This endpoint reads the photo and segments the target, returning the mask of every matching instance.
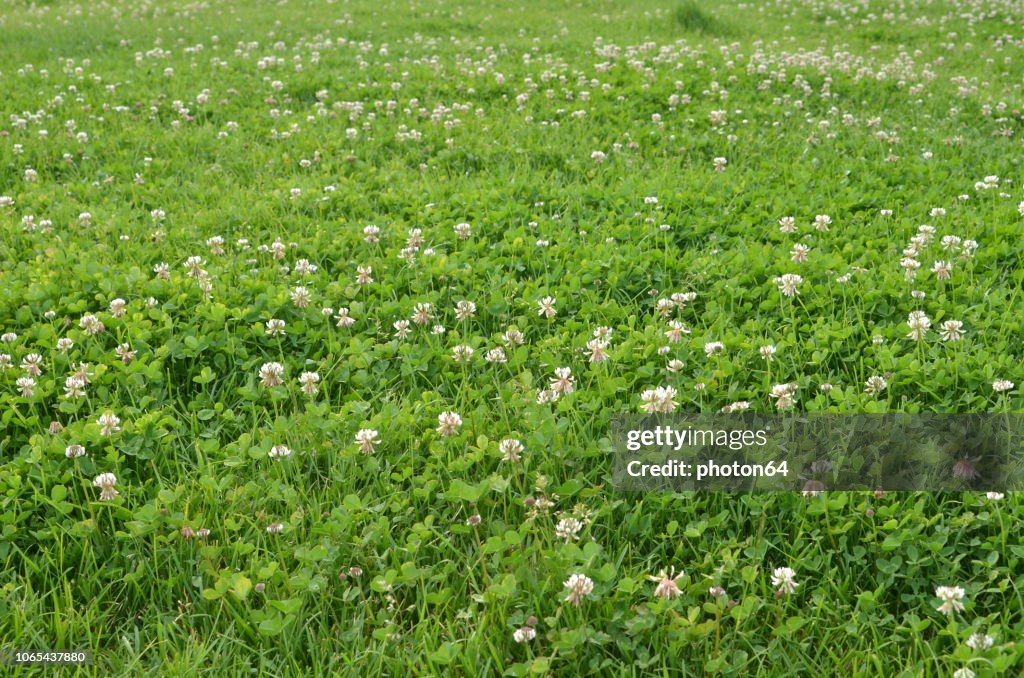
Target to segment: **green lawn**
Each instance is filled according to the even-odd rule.
[[[809,1],[299,0],[232,2],[0,2],[0,649],[92,651],[89,667],[5,667],[9,675],[154,676],[546,676],[971,676],[1018,675],[1024,670],[1024,550],[1019,539],[1024,503],[1014,492],[870,493],[625,493],[611,486],[611,415],[640,412],[646,390],[673,387],[678,412],[717,412],[739,401],[766,413],[781,405],[771,391],[789,383],[795,412],[1021,412],[1024,377],[1024,193],[1020,179],[1024,6],[1008,0]],[[919,340],[909,336],[913,311],[930,320]],[[936,587],[962,587],[945,607]],[[781,276],[801,276],[788,297]]]

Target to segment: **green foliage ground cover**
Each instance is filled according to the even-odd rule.
[[[154,2],[0,4],[0,334],[0,621],[3,647],[92,649],[95,663],[66,675],[919,675],[1018,674],[1024,664],[1019,496],[980,493],[624,494],[610,486],[611,414],[640,411],[647,390],[673,388],[676,411],[776,410],[773,388],[790,384],[796,412],[1019,412],[1022,345],[1021,71],[1024,11],[1014,2],[471,2]],[[939,586],[963,587],[962,610],[940,612]],[[564,583],[580,573],[593,587],[575,606]],[[792,568],[797,588],[780,594],[775,569]],[[102,473],[115,474],[117,497],[100,500]],[[930,320],[920,340],[909,337],[912,311]],[[795,296],[783,295],[778,277],[798,274]],[[666,590],[649,577],[683,572]],[[103,433],[102,414],[116,415],[118,429]],[[462,422],[443,436],[445,412]]]

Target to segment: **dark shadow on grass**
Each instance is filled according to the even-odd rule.
[[[701,3],[696,0],[682,0],[675,11],[675,20],[678,25],[688,32],[693,32],[711,36],[726,36],[734,34],[734,29],[732,25],[709,12],[701,6],[708,3]]]

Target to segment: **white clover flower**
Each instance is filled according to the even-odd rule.
[[[696,298],[696,293],[692,292],[678,292],[672,294],[670,298],[672,303],[680,310],[685,309],[688,303],[692,301]],[[604,328],[609,329],[609,333],[611,328]]]
[[[65,388],[64,399],[76,399],[85,396],[85,382],[77,376],[73,375],[66,378],[65,383]]]
[[[103,436],[109,436],[113,433],[121,430],[119,417],[112,413],[106,412],[101,415],[96,422],[100,427],[100,434]]]
[[[557,301],[554,297],[547,296],[541,299],[537,302],[538,306],[538,315],[551,319],[557,315],[557,310],[554,308]]]
[[[518,462],[521,458],[524,448],[523,444],[518,439],[505,439],[500,442],[499,447],[499,451],[502,456],[502,461],[509,462]]]
[[[422,229],[415,228],[409,230],[407,241],[407,249],[414,251],[418,250],[423,245],[424,241],[422,234]]]
[[[359,447],[359,451],[364,454],[373,454],[375,451],[375,446],[381,443],[378,431],[373,429],[360,429],[355,436],[354,441]]]
[[[975,633],[969,637],[965,644],[972,649],[979,650],[984,650],[990,648],[994,643],[994,639],[989,635],[981,633]]]
[[[1015,386],[1014,382],[1007,380],[997,380],[993,382],[992,387],[994,391],[999,393],[1008,391],[1012,390]]]
[[[308,288],[301,286],[296,286],[290,293],[290,299],[295,306],[303,309],[308,307],[312,300],[312,294]]]
[[[343,328],[349,327],[355,323],[355,319],[349,315],[349,308],[343,307],[338,309],[337,314],[334,319],[336,320],[336,327]]]
[[[285,334],[286,321],[280,319],[272,318],[265,322],[265,333],[269,336],[281,336]]]
[[[797,384],[793,383],[787,383],[783,384],[775,384],[770,391],[770,397],[776,400],[776,405],[777,409],[782,410],[792,409],[795,405],[795,394],[798,388]]]
[[[72,376],[80,380],[87,385],[91,383],[91,375],[88,364],[79,362],[77,366],[72,366],[75,371]]]
[[[462,300],[456,303],[456,319],[462,321],[474,317],[476,313],[477,308],[474,302],[467,300]]]
[[[541,405],[550,403],[556,401],[558,398],[558,394],[549,389],[539,389],[536,402]]]
[[[126,303],[124,299],[118,298],[111,301],[109,306],[112,317],[119,318],[124,316],[126,311],[125,310]]]
[[[662,570],[656,575],[647,577],[651,581],[656,582],[654,594],[657,597],[669,600],[683,593],[679,587],[680,580],[684,577],[684,572],[680,570],[677,575],[674,567],[668,571]]]
[[[598,339],[593,339],[587,342],[586,347],[589,352],[588,360],[592,363],[597,363],[606,361],[609,357],[607,350],[609,342]]]
[[[583,521],[572,517],[562,518],[557,524],[555,528],[555,534],[557,538],[561,539],[567,543],[578,539],[578,533],[582,530],[585,525]]]
[[[923,311],[912,311],[908,316],[907,323],[911,330],[906,337],[916,340],[924,339],[931,324],[930,320]]]
[[[683,335],[690,334],[690,331],[682,322],[675,320],[668,322],[669,328],[664,334],[670,343],[679,343],[682,339]]]
[[[594,586],[593,582],[589,577],[579,573],[571,575],[563,584],[567,592],[566,601],[575,606],[579,606],[583,601],[586,596],[592,593]]]
[[[296,261],[294,267],[294,272],[300,275],[310,275],[314,273],[318,270],[318,266],[308,261],[308,259],[303,258]],[[306,289],[298,287],[295,289]]]
[[[320,380],[320,376],[315,372],[311,372],[307,371],[300,374],[298,380],[301,385],[302,392],[307,395],[316,395],[319,391],[318,384]]]
[[[888,384],[884,377],[876,375],[869,377],[865,384],[865,393],[871,395],[878,395],[887,388]]]
[[[205,263],[203,259],[198,256],[190,256],[183,265],[188,271],[189,276],[195,279],[200,279],[205,278],[208,274],[202,267]]]
[[[130,364],[136,357],[136,353],[128,343],[121,343],[115,349],[115,355],[125,364]]]
[[[275,362],[268,362],[261,366],[258,373],[262,385],[268,388],[274,387],[283,384],[283,377],[285,370],[282,364]]]
[[[804,281],[801,275],[789,273],[773,279],[773,281],[785,297],[792,297],[799,294],[798,286]]]
[[[418,325],[426,325],[433,318],[432,309],[432,305],[429,303],[417,303],[414,308],[410,320]]]
[[[943,341],[948,342],[952,342],[959,341],[964,335],[963,322],[958,320],[946,320],[940,326],[940,335]]]
[[[115,488],[117,481],[116,477],[113,473],[105,472],[95,477],[93,483],[94,487],[101,488],[101,493],[99,498],[102,502],[114,499],[120,493]]]
[[[272,253],[273,258],[276,260],[280,260],[284,258],[286,251],[286,246],[278,239],[276,239],[269,247],[269,249]]]
[[[166,263],[162,262],[157,264],[153,267],[153,271],[158,279],[165,280],[170,280],[170,266]]]
[[[795,580],[795,571],[788,567],[779,567],[774,570],[771,578],[771,582],[773,586],[777,587],[778,592],[785,594],[792,594],[799,585]]]
[[[28,377],[21,377],[16,380],[16,386],[18,389],[21,396],[25,398],[32,398],[34,395],[34,390],[37,385],[35,379]]]
[[[510,347],[518,345],[523,345],[525,342],[525,338],[522,332],[514,328],[510,328],[502,335],[502,340],[506,345]]]
[[[272,459],[279,460],[289,456],[292,454],[292,450],[288,447],[282,444],[278,444],[271,447],[270,451],[268,453],[268,457]]]
[[[536,636],[536,631],[532,626],[528,626],[519,627],[513,634],[513,640],[517,643],[522,644],[533,640]]]
[[[25,355],[20,366],[22,370],[24,370],[27,376],[32,377],[37,377],[42,374],[42,370],[40,366],[42,362],[42,355],[35,353]]]
[[[668,317],[673,313],[676,308],[676,304],[670,299],[659,299],[656,303],[655,308],[656,312],[663,317]]]
[[[80,444],[71,444],[65,448],[65,456],[70,459],[80,458],[86,454],[86,450],[84,446]]]
[[[936,609],[946,615],[950,615],[955,611],[960,611],[964,610],[963,600],[965,596],[965,591],[962,587],[956,586],[938,586],[935,590],[935,596],[939,598],[942,602]]]
[[[908,256],[901,259],[900,261],[900,265],[904,270],[906,280],[911,280],[915,279],[917,270],[921,266],[920,262],[913,258]]]
[[[677,393],[675,388],[668,386],[644,390],[641,395],[641,410],[650,413],[670,413],[675,411],[679,404],[675,400]]]
[[[488,351],[485,355],[485,361],[491,363],[507,363],[507,357],[502,347],[497,347]]]
[[[952,265],[946,261],[938,260],[933,263],[931,270],[936,276],[937,280],[949,280],[952,274]]]
[[[87,335],[97,335],[101,333],[106,329],[104,325],[94,314],[86,314],[79,320],[79,325]]]
[[[436,430],[443,437],[447,437],[454,436],[463,422],[460,416],[456,412],[446,411],[438,415],[438,420],[439,424]]]
[[[555,369],[555,377],[550,380],[549,389],[559,396],[565,394],[572,393],[575,389],[575,382],[574,378],[571,374],[571,369],[567,367],[560,367]]]

